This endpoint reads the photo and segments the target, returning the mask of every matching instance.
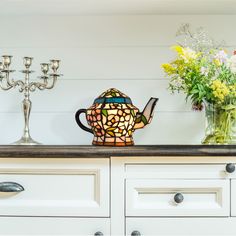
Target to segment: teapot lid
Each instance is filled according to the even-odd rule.
[[[103,103],[111,103],[128,104],[132,104],[130,97],[129,97],[117,89],[113,88],[111,88],[102,93],[99,97],[94,100],[94,103],[100,104]]]

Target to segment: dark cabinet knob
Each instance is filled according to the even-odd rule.
[[[235,164],[231,163],[228,163],[226,166],[226,172],[231,173],[233,173],[235,170]]]
[[[175,193],[174,199],[175,203],[177,203],[178,204],[183,202],[184,198],[183,194],[179,193],[177,193],[176,195]]]
[[[99,231],[95,233],[94,236],[103,236],[103,233]]]
[[[131,234],[131,236],[141,236],[141,233],[138,231],[133,231]]]

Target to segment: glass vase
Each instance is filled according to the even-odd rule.
[[[205,129],[205,137],[202,142],[204,144],[234,144],[236,143],[236,139],[235,135],[236,131],[236,101],[230,101],[229,103],[220,105],[218,104],[209,103],[205,103],[206,128]]]

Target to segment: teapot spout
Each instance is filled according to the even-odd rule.
[[[134,129],[138,129],[142,128],[148,124],[151,123],[152,117],[153,119],[154,109],[155,107],[158,100],[160,99],[156,98],[153,98],[152,96],[148,102],[145,107],[143,111],[143,112],[137,114],[137,116],[135,122]]]

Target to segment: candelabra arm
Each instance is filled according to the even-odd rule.
[[[30,92],[34,92],[37,88],[40,90],[44,90],[46,88],[46,84],[42,83],[31,82],[29,85],[29,88]]]
[[[46,88],[47,89],[52,89],[54,87],[57,80],[57,77],[61,75],[52,75],[53,81],[52,79],[52,84],[51,85],[47,85]]]
[[[12,88],[14,85],[10,83],[9,78],[9,72],[5,72],[4,74],[4,72],[0,72],[0,88],[6,91]]]
[[[10,72],[14,72],[10,70],[4,70],[6,71],[2,71],[4,72],[0,74],[0,85],[1,89],[6,90],[10,90],[8,89],[15,88],[17,86],[19,86],[19,91],[22,92],[24,91],[24,88],[25,84],[20,80],[14,81],[16,80],[12,79],[12,82],[9,77],[10,73]],[[5,75],[2,74],[4,73]]]
[[[20,80],[16,80],[18,81],[14,81],[14,87],[19,86],[19,92],[23,92],[25,88],[25,84]]]
[[[10,71],[6,72],[6,80],[9,87],[14,87],[14,82],[11,82],[9,76],[10,73],[8,72]]]
[[[9,86],[8,83],[6,87],[4,86],[3,86],[2,82],[2,78],[0,82],[0,87],[1,89],[6,91],[11,89],[13,86]]]

